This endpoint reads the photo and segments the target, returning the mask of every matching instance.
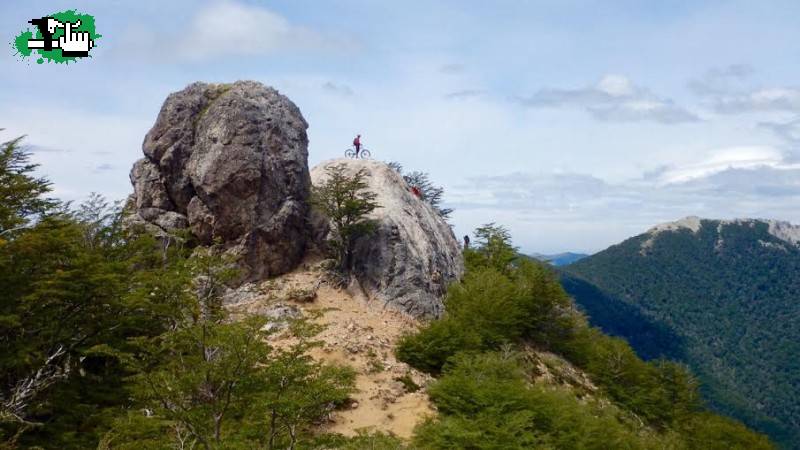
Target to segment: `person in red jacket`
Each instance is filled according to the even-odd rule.
[[[360,140],[361,136],[359,133],[354,139],[353,141],[353,145],[355,149],[356,153],[355,155],[357,159],[358,158],[361,147],[361,142]]]

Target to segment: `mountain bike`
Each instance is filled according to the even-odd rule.
[[[371,159],[371,154],[368,149],[362,147],[358,154],[358,158],[363,159]],[[351,147],[345,151],[345,157],[350,158],[357,158],[355,148]]]

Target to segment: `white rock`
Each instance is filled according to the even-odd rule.
[[[311,171],[312,184],[319,185],[327,179],[326,169],[335,165],[343,165],[347,174],[351,175],[362,169],[366,172],[366,180],[369,190],[377,194],[376,201],[380,206],[369,216],[378,222],[377,232],[357,241],[354,256],[354,270],[362,288],[372,297],[379,299],[388,305],[418,317],[439,317],[443,311],[442,297],[450,283],[460,278],[464,270],[461,250],[450,226],[429,204],[412,194],[408,185],[399,173],[383,162],[368,160],[338,159],[321,163]]]

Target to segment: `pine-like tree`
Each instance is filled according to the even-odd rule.
[[[30,155],[21,144],[23,137],[19,137],[10,141],[0,144],[0,238],[8,240],[11,234],[25,227],[33,217],[40,215],[52,209],[55,205],[54,201],[43,196],[51,190],[49,181],[44,178],[38,178],[32,175],[38,165],[30,162]]]
[[[430,179],[430,175],[426,172],[414,171],[407,173],[403,173],[403,168],[401,164],[393,161],[387,164],[393,169],[402,175],[407,184],[411,187],[416,187],[420,192],[422,199],[429,203],[439,215],[446,219],[448,219],[453,210],[449,208],[442,207],[442,203],[444,194],[444,188],[434,185]]]
[[[343,273],[349,272],[352,265],[352,255],[355,242],[359,237],[367,235],[374,231],[376,224],[366,216],[380,206],[375,200],[377,196],[374,192],[367,190],[366,171],[362,169],[351,175],[347,174],[346,165],[340,164],[326,168],[327,178],[321,185],[312,187],[312,203],[321,212],[330,219],[332,236],[328,243],[335,255],[338,269]]]

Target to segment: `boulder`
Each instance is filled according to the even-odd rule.
[[[369,160],[338,159],[321,163],[311,171],[312,184],[317,185],[324,182],[327,176],[326,169],[334,165],[343,164],[347,173],[351,175],[361,169],[365,169],[367,189],[377,194],[376,201],[380,206],[368,216],[377,222],[377,230],[371,235],[357,239],[353,256],[354,273],[361,287],[371,299],[377,299],[387,306],[404,311],[416,317],[427,318],[440,317],[444,310],[442,299],[449,284],[462,276],[464,268],[461,250],[450,226],[431,205],[414,195],[401,175],[385,163]],[[321,234],[316,230],[315,235]]]
[[[287,98],[273,89],[253,81],[241,81],[231,84],[194,83],[167,98],[152,129],[146,135],[143,145],[144,158],[135,163],[130,175],[134,190],[132,201],[135,215],[128,223],[146,223],[166,232],[186,227],[204,244],[219,242],[232,254],[238,257],[244,271],[244,279],[258,279],[290,271],[303,257],[308,233],[307,221],[310,180],[307,162],[307,124],[298,108]]]

